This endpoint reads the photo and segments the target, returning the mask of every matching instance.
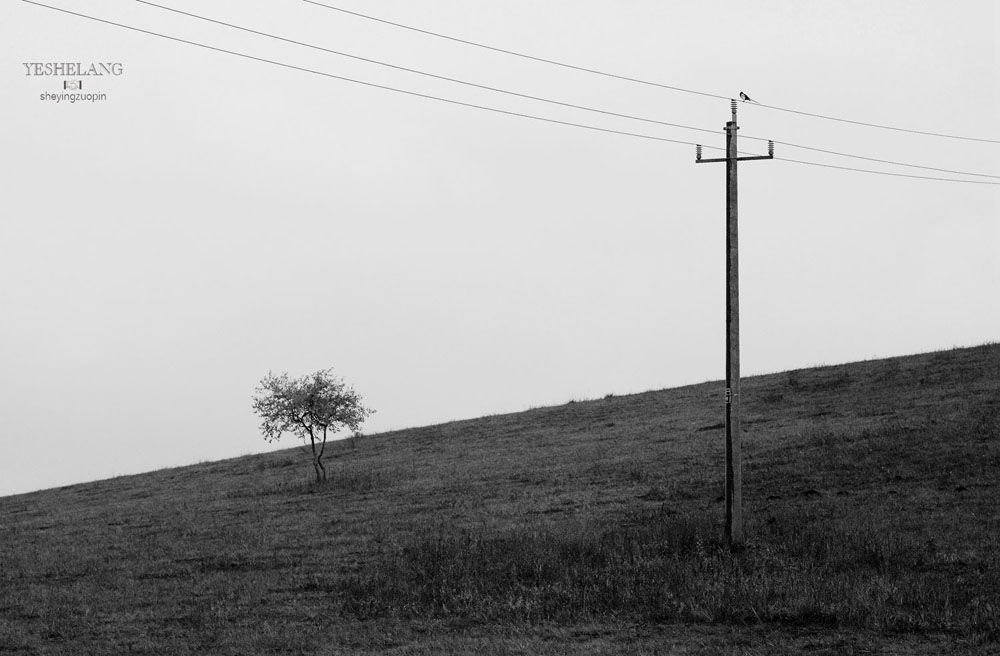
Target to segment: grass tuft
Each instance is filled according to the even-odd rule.
[[[909,632],[950,631],[996,638],[1000,633],[999,619],[983,611],[990,602],[964,593],[964,586],[933,576],[934,553],[927,544],[874,525],[826,524],[788,516],[752,527],[744,549],[728,550],[717,526],[696,517],[679,517],[660,510],[619,525],[600,528],[585,524],[531,525],[506,530],[458,529],[444,525],[418,532],[408,543],[381,552],[369,567],[346,580],[339,590],[343,613],[360,618],[430,618],[458,617],[485,622],[572,622],[609,616],[638,622],[663,621],[749,623],[775,622]]]

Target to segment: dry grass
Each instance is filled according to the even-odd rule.
[[[1000,345],[760,376],[744,380],[746,548],[734,553],[721,546],[721,385],[717,383],[604,399],[335,442],[329,484],[312,485],[309,458],[295,449],[0,499],[0,654],[214,653],[575,654],[996,653],[1000,648],[1000,523],[995,500],[1000,468]]]

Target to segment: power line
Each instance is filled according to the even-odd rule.
[[[560,67],[645,85],[718,99],[731,100],[730,96],[716,94],[684,88],[580,66],[514,51],[419,28],[404,24],[383,19],[312,0],[303,0],[304,2],[361,18],[428,35],[480,48]],[[1000,140],[987,139],[910,129],[847,119],[758,103],[759,107],[817,118],[876,128],[929,136],[987,143],[1000,144]]]
[[[248,59],[330,78],[408,95],[496,113],[596,131],[657,141],[693,146],[698,145],[693,142],[684,141],[644,134],[612,129],[542,117],[535,115],[512,111],[445,98],[365,81],[298,66],[184,39],[60,8],[29,0],[21,0],[27,3],[83,18],[133,31]],[[716,150],[724,150],[719,147],[703,146]]]
[[[696,146],[695,142],[690,142],[640,133],[636,133],[553,119],[525,113],[510,111],[392,87],[289,64],[160,33],[37,2],[33,0],[21,0],[26,3],[97,22],[177,42],[199,47],[281,67],[366,86],[413,96],[500,114],[526,118],[543,122],[632,137],[691,146]],[[884,175],[950,182],[995,185],[1000,186],[1000,183],[903,174],[831,165],[792,159],[775,157],[775,159],[801,164]],[[723,148],[707,145],[703,148],[714,150],[724,150]]]
[[[741,135],[743,138],[760,141],[771,141],[776,144],[822,153],[880,163],[919,169],[963,175],[981,177],[1000,179],[998,175],[970,172],[933,167],[877,158],[858,155],[808,146],[782,141],[747,135]]]
[[[760,107],[800,115],[862,126],[927,136],[946,138],[985,143],[1000,144],[1000,140],[980,138],[918,130],[841,118],[764,104],[758,104]]]
[[[415,69],[316,45],[245,27],[224,21],[143,0],[135,0],[140,3],[214,24],[344,57],[467,86],[560,106],[659,125],[708,133],[717,134],[718,130],[697,127],[612,111],[521,93]],[[786,146],[874,162],[961,175],[996,178],[1000,179],[997,175],[967,172],[862,156],[751,136],[743,135],[743,138],[762,141],[772,141]]]
[[[728,101],[730,97],[677,87],[597,70],[496,47],[443,34],[387,20],[310,0],[303,1],[329,9],[365,19],[432,36],[468,45],[561,67],[631,82],[704,96]]]
[[[818,167],[896,177],[926,180],[1000,186],[1000,182],[973,180],[966,180],[933,176],[928,176],[882,171],[852,167],[774,156],[769,156],[768,159]],[[753,156],[764,157],[754,153],[743,151],[738,151],[738,156]],[[707,146],[701,146],[705,148],[720,149]],[[745,138],[758,139],[755,137],[747,137]],[[773,143],[783,143],[777,141]]]
[[[717,134],[719,130],[695,127],[589,107],[585,106],[517,92],[441,75],[327,48],[305,42],[299,41],[237,25],[223,21],[142,0],[136,0],[137,2],[197,19],[250,33],[349,58],[445,81],[531,100],[623,118],[666,126]]]
[[[957,179],[889,172],[828,164],[775,156],[773,159],[788,162],[812,166],[859,172],[889,176],[938,181],[959,182],[974,184],[1000,186],[1000,182],[995,182],[976,180],[961,180]]]

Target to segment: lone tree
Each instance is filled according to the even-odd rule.
[[[322,462],[328,433],[334,433],[344,427],[357,431],[363,421],[376,411],[364,407],[360,396],[332,373],[332,369],[326,369],[295,379],[290,379],[287,373],[277,376],[270,372],[261,381],[253,398],[253,411],[262,418],[261,428],[267,440],[271,442],[278,440],[284,432],[290,433],[304,440],[308,437],[312,448],[313,462],[317,481],[326,480],[326,472]]]

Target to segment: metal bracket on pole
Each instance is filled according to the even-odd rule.
[[[768,142],[768,155],[758,156],[749,156],[737,157],[735,161],[765,160],[774,159],[774,142],[770,140]],[[702,150],[702,146],[696,144],[696,158],[695,163],[702,163],[725,162],[730,160],[727,158],[722,158],[702,159],[701,154]]]

